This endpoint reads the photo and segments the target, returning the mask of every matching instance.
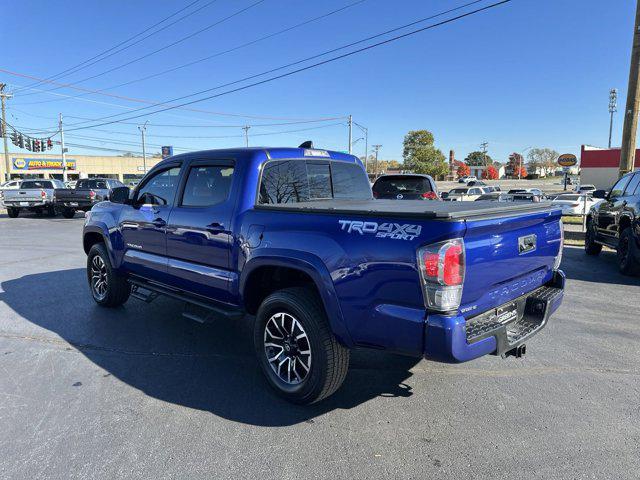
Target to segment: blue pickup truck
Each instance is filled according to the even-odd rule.
[[[269,384],[288,400],[306,405],[325,398],[337,390],[347,374],[350,348],[374,348],[442,362],[463,362],[488,354],[522,357],[526,342],[543,327],[562,301],[565,275],[559,268],[563,241],[560,211],[542,203],[458,202],[375,200],[360,160],[348,154],[310,148],[246,148],[195,152],[171,157],[157,164],[131,193],[126,187],[113,190],[110,200],[96,204],[87,215],[83,233],[89,287],[95,302],[105,307],[119,307],[131,296],[149,302],[161,294],[185,301],[185,316],[204,323],[221,316],[236,319],[248,314],[255,316],[254,337],[255,353]]]

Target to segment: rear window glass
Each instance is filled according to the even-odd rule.
[[[323,163],[301,160],[287,160],[283,161],[272,161],[266,164],[263,171],[260,187],[259,204],[274,204],[306,202],[311,200],[328,199],[367,199],[372,197],[368,181],[363,169],[360,165],[343,162],[327,162]]]
[[[466,194],[468,190],[469,189],[463,188],[457,188],[453,189],[448,193],[453,194]]]
[[[399,176],[385,176],[377,180],[373,187],[373,191],[377,194],[415,193],[420,193],[431,192],[432,190],[430,182],[425,177]]]
[[[307,175],[309,186],[309,199],[311,200],[332,198],[331,177],[330,172],[330,168],[328,164],[315,164],[307,163]]]
[[[53,185],[51,181],[47,181],[47,180],[42,181],[24,180],[21,185],[21,189],[45,188],[50,189],[48,188],[53,188]]]
[[[557,197],[556,200],[570,200],[568,201],[578,200],[582,198],[582,196],[578,195],[561,195]]]
[[[101,180],[90,179],[88,180],[79,180],[76,185],[76,189],[108,189],[107,181]]]

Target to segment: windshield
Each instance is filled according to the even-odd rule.
[[[457,188],[453,189],[448,193],[453,194],[466,194],[468,190],[469,189],[463,188]]]
[[[377,194],[413,193],[423,193],[432,191],[431,185],[427,178],[416,176],[404,176],[387,176],[379,178],[373,186],[373,191]]]

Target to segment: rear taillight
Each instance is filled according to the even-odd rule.
[[[562,260],[562,256],[564,243],[564,229],[562,220],[560,218],[559,222],[560,236],[560,243],[559,250],[555,258],[554,263],[554,270],[558,270],[560,266]]]
[[[438,198],[437,194],[435,192],[431,191],[432,192],[425,192],[421,194],[421,196],[423,199],[432,200],[437,200]]]
[[[423,247],[418,250],[418,261],[426,307],[430,309],[443,312],[456,310],[460,305],[465,272],[465,255],[463,239],[453,239]]]
[[[45,191],[43,190],[41,190],[41,198],[44,199],[48,196],[47,195]]]
[[[93,200],[94,199],[96,195],[95,191],[91,190],[89,193],[89,198]]]

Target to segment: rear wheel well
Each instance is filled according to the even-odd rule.
[[[265,298],[274,292],[285,288],[296,287],[307,287],[318,293],[319,293],[316,285],[312,278],[302,270],[288,267],[276,266],[264,266],[258,268],[251,272],[245,283],[243,296],[245,309],[248,313],[255,315],[259,307]]]
[[[105,243],[103,237],[100,233],[94,232],[89,232],[84,235],[83,240],[83,247],[86,254],[88,254],[93,245],[100,243]]]

